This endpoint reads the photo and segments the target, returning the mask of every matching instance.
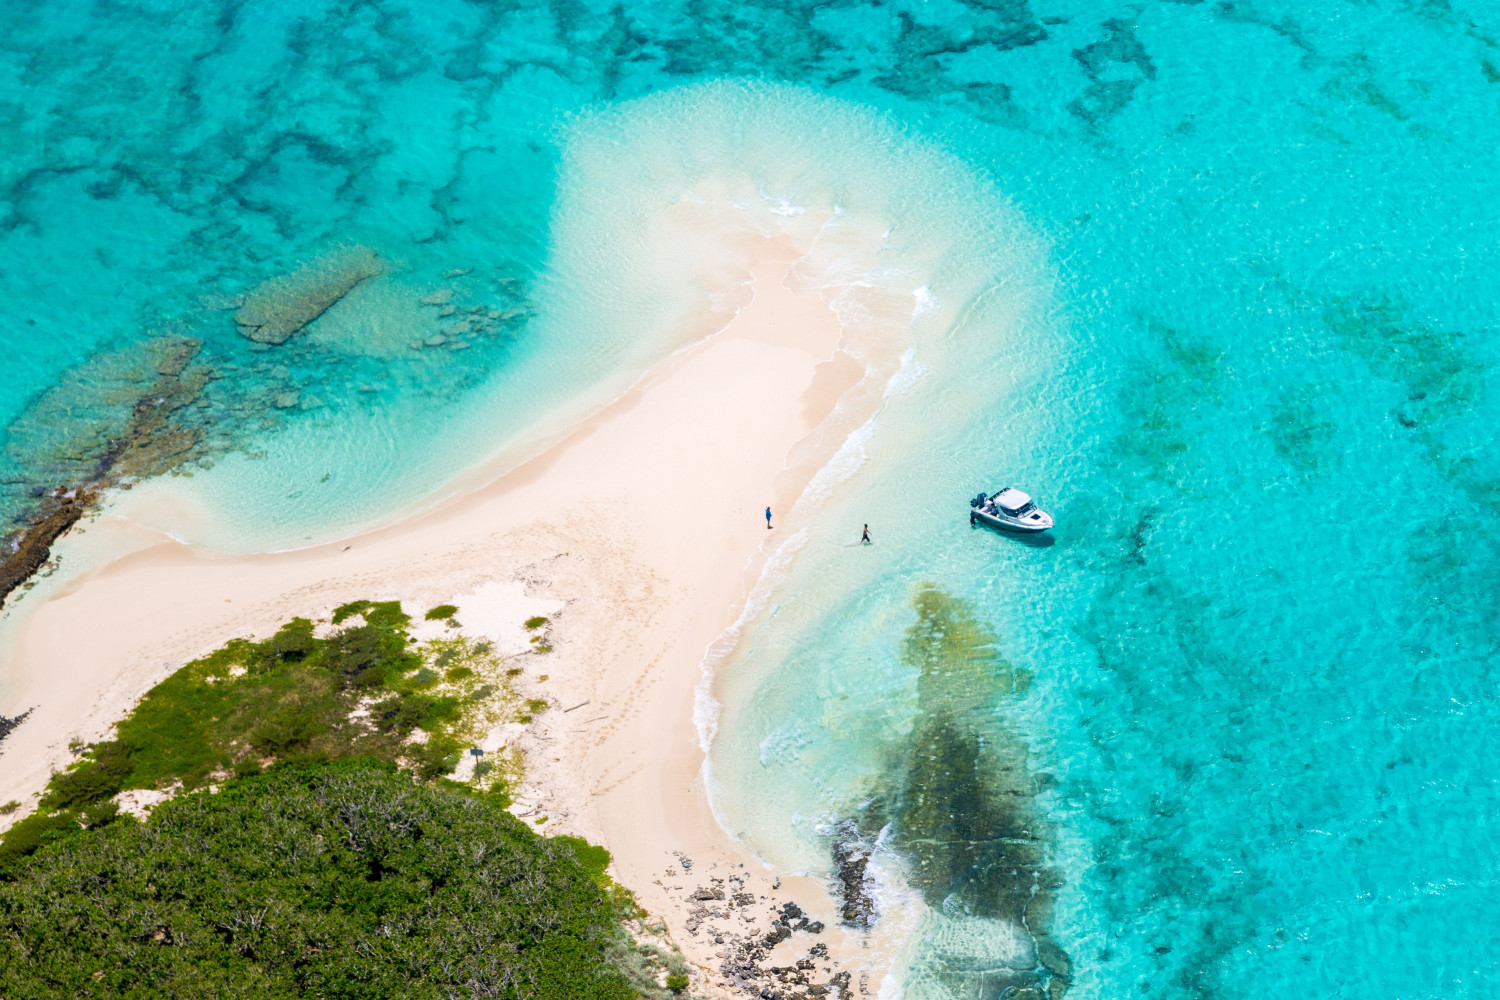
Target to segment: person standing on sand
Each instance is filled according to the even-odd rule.
[[[765,516],[767,529],[771,530],[772,511],[770,507],[768,506],[765,511]]]
[[[869,531],[868,524],[866,523],[863,528],[861,543],[867,545],[872,543]]]

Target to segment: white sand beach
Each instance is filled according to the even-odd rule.
[[[745,874],[746,890],[769,896],[777,876],[743,853],[716,823],[706,796],[693,713],[705,652],[738,617],[769,556],[800,528],[793,505],[847,435],[871,417],[895,358],[866,367],[840,351],[841,325],[829,305],[787,280],[796,252],[768,240],[755,266],[754,298],[726,327],[661,362],[624,395],[567,432],[547,451],[438,508],[349,540],[286,553],[229,557],[209,555],[144,529],[128,503],[117,504],[60,549],[65,567],[70,545],[132,550],[25,604],[6,651],[4,714],[33,713],[6,741],[0,761],[0,800],[30,800],[70,758],[69,741],[100,739],[143,693],[182,663],[238,635],[265,635],[293,615],[322,614],[352,598],[401,599],[415,612],[500,581],[520,581],[526,600],[552,601],[551,654],[527,654],[524,682],[552,705],[524,739],[528,776],[516,810],[548,832],[576,833],[604,844],[614,855],[616,875],[650,911],[667,918],[687,956],[704,971],[717,965],[715,945],[684,930],[688,894],[707,878]],[[822,937],[836,954],[851,952],[822,883],[787,881],[778,898],[795,900],[829,928]],[[762,514],[767,505],[777,514],[769,531]]]

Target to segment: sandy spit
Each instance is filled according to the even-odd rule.
[[[521,654],[527,691],[553,705],[525,735],[527,782],[515,811],[548,832],[578,833],[609,847],[617,878],[663,919],[702,977],[695,990],[727,996],[715,934],[767,929],[770,905],[791,900],[827,928],[815,938],[802,931],[781,946],[788,964],[821,941],[840,965],[874,987],[886,959],[840,926],[822,882],[779,877],[745,852],[714,820],[705,792],[692,708],[707,649],[736,619],[774,548],[802,525],[784,517],[847,434],[869,418],[881,396],[875,377],[839,348],[844,331],[827,303],[784,282],[794,254],[768,242],[755,268],[754,298],[727,327],[660,363],[630,391],[573,428],[542,454],[433,510],[348,540],[292,552],[226,557],[203,552],[144,530],[124,512],[107,510],[76,543],[125,552],[29,603],[7,631],[0,716],[34,712],[0,746],[0,801],[33,799],[53,772],[70,762],[69,741],[99,739],[148,689],[180,665],[238,635],[266,635],[293,615],[321,614],[350,599],[399,599],[414,613],[498,582],[524,585],[526,599],[552,601],[551,652]],[[714,881],[756,900],[738,907],[686,898]],[[778,515],[768,531],[762,513],[768,505]]]

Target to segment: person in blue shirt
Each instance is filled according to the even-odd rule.
[[[765,511],[765,516],[767,529],[771,530],[772,511],[770,507],[768,506]]]

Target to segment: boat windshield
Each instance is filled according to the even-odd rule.
[[[1019,508],[1014,510],[1007,509],[1007,513],[1011,514],[1018,517],[1030,512],[1036,509],[1036,505],[1032,502],[1027,502]]]

